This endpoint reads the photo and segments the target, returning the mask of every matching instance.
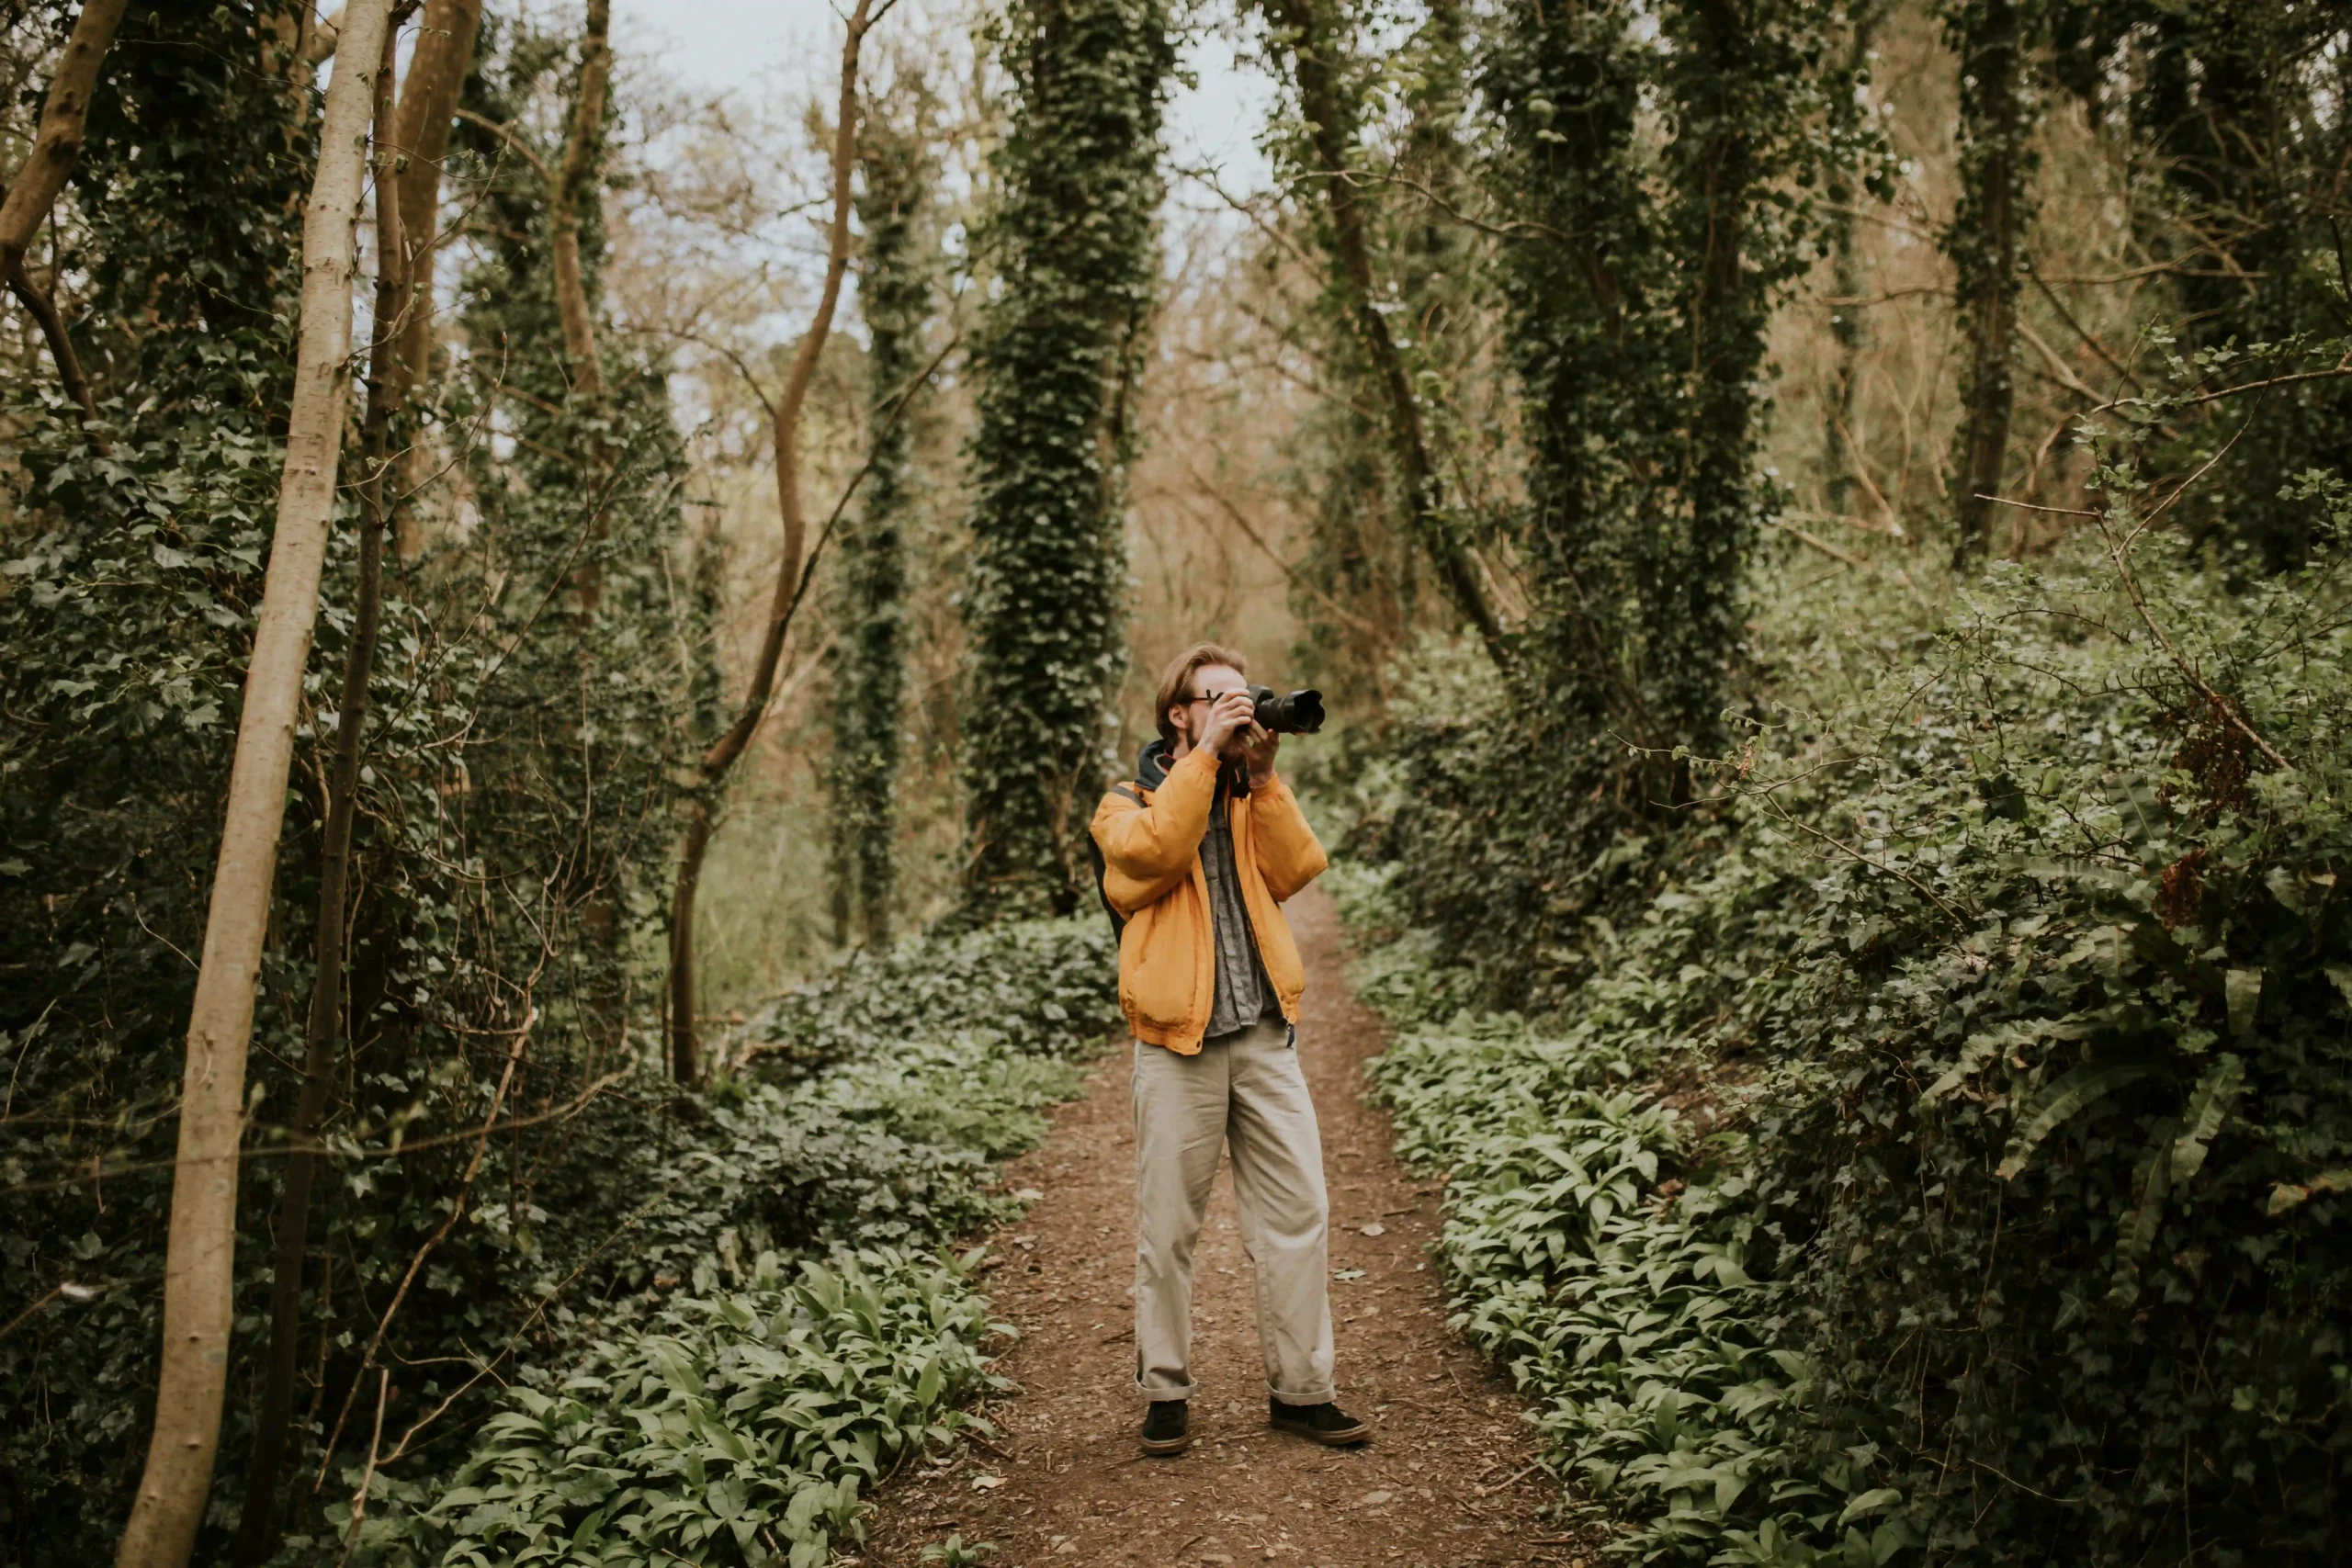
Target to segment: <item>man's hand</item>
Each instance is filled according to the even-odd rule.
[[[1264,784],[1272,780],[1275,772],[1275,762],[1280,742],[1280,736],[1253,722],[1240,735],[1240,750],[1247,762],[1252,785]]]
[[[1237,690],[1219,694],[1210,705],[1195,744],[1222,757],[1231,753],[1236,737],[1253,728],[1254,705],[1247,691]]]

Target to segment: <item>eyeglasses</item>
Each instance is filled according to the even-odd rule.
[[[1216,693],[1196,695],[1183,699],[1181,705],[1188,706],[1204,703],[1212,704],[1227,695],[1247,694],[1238,691],[1230,693]]]

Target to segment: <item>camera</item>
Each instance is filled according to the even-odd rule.
[[[1310,689],[1279,694],[1268,686],[1255,685],[1247,688],[1254,705],[1252,717],[1259,726],[1274,734],[1316,734],[1321,729],[1326,716],[1320,691]]]

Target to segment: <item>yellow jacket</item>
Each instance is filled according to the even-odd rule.
[[[1199,852],[1216,799],[1218,761],[1214,753],[1196,750],[1168,767],[1163,742],[1146,747],[1136,781],[1105,793],[1090,829],[1105,862],[1103,895],[1125,921],[1120,942],[1120,1003],[1136,1039],[1190,1055],[1199,1052],[1213,1004],[1215,955],[1206,881]],[[1227,800],[1236,863],[1259,954],[1284,1019],[1295,1024],[1305,981],[1303,964],[1280,906],[1326,868],[1327,857],[1287,784],[1278,777]]]

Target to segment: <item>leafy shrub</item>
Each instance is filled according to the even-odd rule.
[[[995,1029],[1017,1050],[1041,1055],[1069,1050],[1073,1042],[1091,1043],[1120,1023],[1114,989],[1105,990],[1104,976],[1115,972],[1115,944],[1105,923],[1098,919],[1012,922],[955,937],[929,938],[900,944],[886,954],[857,951],[824,975],[759,1010],[745,1029],[746,1041],[766,1076],[808,1071],[892,1039],[933,1038],[965,1028]]]
[[[1856,637],[1781,641],[1782,689],[1849,696],[1826,716],[1787,705],[1711,777],[1713,804],[1650,852],[1654,893],[1594,901],[1539,938],[1577,950],[1555,973],[1585,975],[1535,1023],[1466,1016],[1407,1035],[1376,1068],[1408,1157],[1451,1173],[1444,1248],[1462,1325],[1534,1394],[1555,1466],[1632,1525],[1623,1548],[1646,1560],[1748,1562],[2333,1562],[2352,1469],[2352,928],[2336,888],[2352,861],[2346,636],[2325,562],[2301,579],[2228,595],[2194,574],[2141,566],[2153,610],[2192,667],[2226,673],[2227,703],[2295,766],[2278,768],[2148,637],[2110,582],[2001,569],[1929,639],[1901,632],[1878,680],[1850,674]],[[1408,930],[1446,906],[1415,902],[1430,874],[1408,862],[1354,900],[1359,924]],[[1400,976],[1468,940],[1428,931],[1383,985],[1409,1019],[1464,994],[1459,979]],[[1366,840],[1406,857],[1443,857],[1475,824],[1403,832],[1376,799]],[[1407,751],[1387,795],[1435,812]],[[1526,940],[1453,967],[1477,977],[1526,957]],[[1467,729],[1510,723],[1493,705],[1450,722]]]

